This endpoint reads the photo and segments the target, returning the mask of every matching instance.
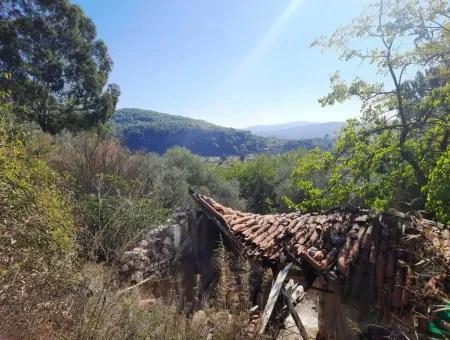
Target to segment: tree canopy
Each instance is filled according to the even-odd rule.
[[[108,76],[113,65],[104,41],[96,39],[96,31],[94,23],[86,17],[80,8],[66,0],[4,0],[0,5],[0,73],[12,75],[10,79],[2,82],[3,91],[9,91],[14,114],[23,120],[36,121],[44,131],[55,133],[64,128],[75,130],[92,126],[100,122],[105,122],[114,111],[120,92],[119,87],[114,84],[107,85]]]
[[[349,121],[332,150],[328,152],[313,151],[300,162],[293,176],[295,184],[304,190],[308,198],[294,205],[302,209],[315,209],[337,205],[357,204],[383,210],[392,207],[404,209],[428,207],[430,211],[438,211],[432,206],[439,205],[439,217],[445,221],[448,214],[450,193],[429,193],[429,181],[435,181],[436,167],[443,167],[448,158],[450,85],[448,81],[450,74],[450,9],[446,1],[379,0],[373,3],[363,15],[353,20],[351,25],[338,28],[331,37],[318,39],[313,45],[336,49],[340,58],[348,61],[353,59],[371,64],[375,69],[379,82],[368,82],[358,77],[349,84],[342,80],[338,71],[331,78],[332,91],[320,101],[322,105],[332,105],[337,102],[342,102],[355,96],[362,102],[361,119]],[[440,180],[448,181],[448,177]]]

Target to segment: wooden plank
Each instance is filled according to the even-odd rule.
[[[296,325],[299,330],[300,334],[303,339],[303,340],[307,340],[310,338],[309,337],[303,324],[298,314],[292,301],[292,292],[288,292],[284,289],[282,289],[282,294],[284,295],[286,302],[288,308],[290,313],[291,314]],[[304,293],[301,298],[302,299],[305,294],[306,293]]]
[[[289,263],[279,272],[270,292],[264,311],[261,318],[261,322],[259,332],[260,335],[264,333],[266,327],[272,313],[275,304],[281,289],[284,281],[293,263]]]

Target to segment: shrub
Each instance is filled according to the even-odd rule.
[[[236,182],[236,190],[240,190],[240,196],[241,202],[245,202],[247,210],[257,213],[269,213],[286,211],[290,210],[284,200],[284,196],[295,198],[301,197],[301,191],[291,186],[291,175],[298,161],[302,154],[301,150],[298,151],[276,156],[259,155],[249,160],[243,161],[235,161],[230,164],[226,164],[215,168],[218,177],[223,179],[225,183],[231,183]]]
[[[239,183],[234,179],[229,180],[219,177],[212,167],[205,160],[198,156],[193,154],[185,148],[176,147],[167,151],[163,158],[169,169],[176,169],[184,174],[185,181],[188,186],[207,195],[209,195],[222,202],[236,208],[243,208],[243,201],[239,198]]]
[[[94,192],[97,179],[99,174],[106,174],[116,176],[121,175],[126,167],[126,163],[129,157],[127,150],[123,148],[118,140],[108,136],[90,132],[82,132],[78,134],[72,134],[67,132],[55,138],[55,150],[48,155],[49,161],[58,169],[69,173],[75,180],[82,192]]]
[[[100,177],[97,182],[97,193],[84,196],[81,202],[81,210],[85,227],[80,236],[81,244],[89,258],[106,260],[110,262],[118,258],[129,244],[133,240],[142,232],[156,226],[166,220],[169,214],[169,210],[161,207],[159,202],[150,196],[144,195],[142,196],[135,192],[107,194],[104,187],[108,187],[103,177]]]
[[[62,178],[43,160],[28,153],[24,142],[27,136],[21,129],[13,126],[2,120],[0,124],[0,205],[0,282],[0,313],[2,320],[0,331],[6,331],[11,324],[20,325],[24,329],[35,327],[37,322],[43,319],[57,321],[61,311],[65,306],[58,303],[58,299],[74,278],[73,271],[75,248],[74,241],[74,221],[71,197],[59,188],[64,185]]]
[[[437,162],[435,168],[431,171],[428,184],[425,186],[424,190],[426,194],[426,208],[435,215],[437,219],[450,226],[450,148],[447,148],[447,151],[443,153]]]
[[[69,337],[79,339],[176,339],[183,340],[212,338],[217,339],[235,339],[238,335],[242,335],[242,329],[248,316],[244,313],[230,315],[228,311],[204,305],[203,309],[191,315],[178,308],[180,304],[174,296],[171,301],[152,300],[151,304],[142,299],[138,288],[127,290],[118,290],[116,273],[104,266],[89,264],[83,268],[82,275],[84,279],[84,289],[79,290],[73,297],[74,302],[72,310],[74,317],[74,326]]]

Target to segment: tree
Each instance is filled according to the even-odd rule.
[[[303,157],[306,152],[305,148],[279,155],[257,155],[244,161],[227,161],[223,164],[213,167],[214,171],[220,179],[231,184],[234,180],[238,186],[240,198],[246,203],[246,209],[252,212],[262,214],[287,212],[290,210],[285,197],[292,199],[299,200],[304,193],[291,185],[291,175],[297,165],[299,159]]]
[[[0,5],[0,73],[11,73],[12,79],[6,85],[5,91],[10,91],[14,112],[20,119],[35,121],[47,132],[55,133],[64,128],[74,130],[90,127],[100,122],[105,122],[114,111],[120,92],[119,87],[114,84],[107,85],[107,81],[112,65],[112,61],[108,54],[107,48],[103,41],[96,39],[96,29],[92,21],[86,17],[78,6],[70,4],[68,0],[4,0]]]
[[[435,167],[430,174],[429,183],[425,186],[424,191],[427,195],[427,201],[426,208],[432,212],[444,223],[450,226],[450,149],[447,149],[447,152],[440,157]]]
[[[319,100],[322,105],[331,105],[356,96],[362,102],[361,119],[349,122],[331,152],[313,152],[301,162],[294,174],[294,182],[306,192],[309,198],[296,206],[305,209],[314,209],[340,204],[359,204],[382,210],[393,205],[420,208],[425,205],[424,188],[429,179],[429,175],[439,158],[448,148],[449,130],[449,88],[448,83],[450,75],[450,9],[446,1],[380,0],[372,4],[363,15],[353,20],[351,25],[338,28],[330,38],[321,38],[312,44],[337,49],[339,57],[347,61],[355,59],[361,62],[367,61],[373,66],[380,81],[369,83],[358,77],[348,84],[342,80],[338,72],[331,76],[332,92]]]

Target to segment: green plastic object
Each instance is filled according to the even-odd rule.
[[[428,326],[428,330],[433,339],[450,339],[450,331],[447,324],[450,323],[450,301],[445,305],[444,309],[438,312],[433,320],[429,322]]]

